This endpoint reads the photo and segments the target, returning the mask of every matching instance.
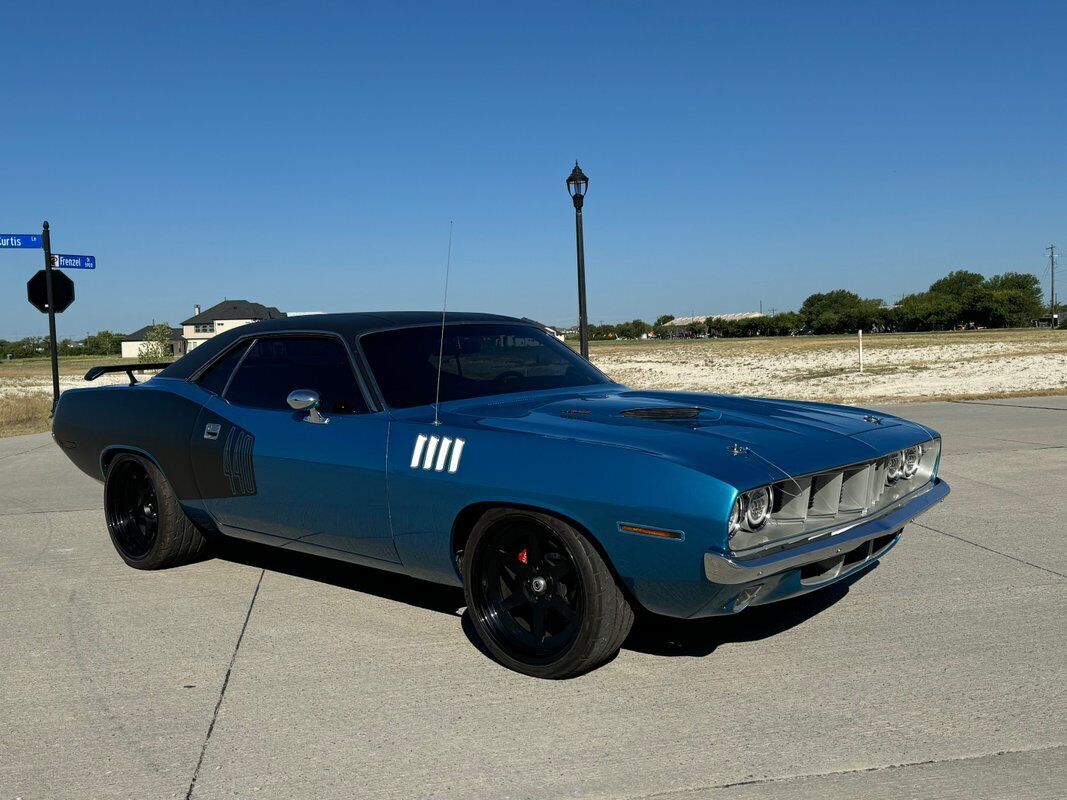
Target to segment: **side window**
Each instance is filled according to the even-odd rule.
[[[323,413],[345,414],[362,413],[368,410],[354,375],[347,351],[339,341],[326,337],[280,337],[260,337],[253,344],[226,391],[225,399],[236,404],[272,410],[289,410],[286,397],[295,389],[311,389],[319,394]]]
[[[226,355],[209,368],[197,382],[201,387],[221,397],[232,372],[249,346],[248,341],[235,347]]]

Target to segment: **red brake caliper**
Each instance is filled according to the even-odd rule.
[[[524,565],[528,563],[528,557],[527,550],[525,547],[517,556],[518,560]]]

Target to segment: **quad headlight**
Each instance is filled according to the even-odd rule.
[[[918,445],[907,448],[903,453],[903,459],[902,474],[905,479],[909,479],[915,476],[919,470],[921,457],[923,453],[923,449],[921,445]]]
[[[916,445],[889,455],[886,459],[886,480],[889,485],[895,484],[899,479],[910,480],[919,472],[921,459],[924,451],[922,445]]]
[[[729,537],[732,538],[740,529],[742,521],[744,517],[742,496],[739,496],[732,507],[728,523],[728,529]]]
[[[764,526],[770,517],[772,500],[770,487],[761,487],[746,493],[747,505],[745,516],[745,527],[753,531],[758,530]]]
[[[763,528],[771,516],[773,505],[773,492],[772,487],[764,486],[739,494],[732,508],[728,522],[728,532],[730,539],[740,530],[755,532]]]
[[[903,452],[898,452],[888,455],[886,463],[886,475],[888,483],[893,484],[903,476],[904,455]]]

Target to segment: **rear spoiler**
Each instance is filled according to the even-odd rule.
[[[134,376],[134,372],[141,372],[153,370],[160,370],[170,366],[174,362],[154,362],[152,363],[142,363],[126,365],[107,365],[95,366],[89,369],[84,376],[84,380],[88,381],[92,381],[101,375],[109,373],[124,372],[128,375],[131,387],[139,382]]]

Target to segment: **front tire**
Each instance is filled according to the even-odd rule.
[[[105,516],[110,537],[116,550],[128,566],[146,570],[177,566],[200,558],[208,547],[202,532],[189,520],[165,477],[151,461],[131,453],[121,453],[110,463],[105,482]]]
[[[633,612],[608,566],[588,540],[568,524],[545,514],[509,509],[487,511],[474,527],[463,556],[464,593],[473,626],[481,642],[500,663],[518,672],[541,678],[567,678],[586,672],[606,662],[618,652],[633,623]]]

